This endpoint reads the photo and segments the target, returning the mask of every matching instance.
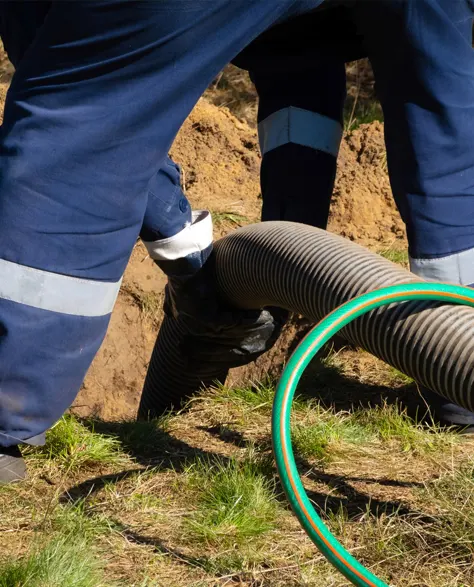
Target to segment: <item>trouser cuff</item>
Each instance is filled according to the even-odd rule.
[[[463,285],[469,285],[474,284],[474,248],[446,256],[434,258],[414,258],[410,257],[410,268],[413,273],[424,279]]]

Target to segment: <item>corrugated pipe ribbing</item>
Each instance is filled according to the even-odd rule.
[[[363,247],[331,233],[301,224],[285,222],[267,222],[242,228],[215,243],[216,277],[221,295],[237,307],[251,309],[273,306],[281,307],[304,316],[316,322],[347,301],[362,294],[387,286],[420,282],[418,277]],[[412,301],[392,305],[373,311],[347,326],[341,333],[348,341],[366,350],[414,379],[420,384],[474,412],[474,403],[471,393],[474,382],[474,309],[425,301]],[[226,372],[221,365],[203,364],[197,372],[189,372],[185,359],[181,356],[179,340],[187,333],[183,321],[165,318],[155,346],[145,384],[139,412],[140,417],[156,416],[173,407],[177,407],[201,388],[225,379]]]

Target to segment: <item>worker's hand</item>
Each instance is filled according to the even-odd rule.
[[[160,268],[167,274],[169,279],[165,292],[164,312],[169,318],[182,321],[184,329],[187,333],[181,345],[181,350],[191,369],[205,362],[220,363],[223,368],[231,368],[249,363],[271,348],[276,341],[286,318],[286,312],[279,310],[240,310],[232,307],[219,297],[217,292],[212,249],[212,221],[208,211],[194,211],[192,222],[179,233],[173,237],[152,242],[145,243],[152,257]]]
[[[213,267],[214,259],[212,254],[203,267],[193,276],[185,280],[171,277],[166,288],[165,299],[165,312],[168,317],[181,320],[186,326],[187,333],[181,345],[182,355],[188,359],[189,367],[206,363],[219,363],[225,368],[232,368],[250,363],[272,347],[278,338],[287,316],[284,310],[239,310],[228,305],[217,294]]]

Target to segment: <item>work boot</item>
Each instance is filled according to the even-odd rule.
[[[7,484],[23,480],[26,476],[26,465],[18,446],[13,446],[9,447],[0,447],[0,485]]]
[[[430,417],[435,424],[444,427],[450,427],[462,434],[474,434],[474,413],[465,408],[453,403],[439,395],[425,388],[420,388],[421,395],[430,411]]]

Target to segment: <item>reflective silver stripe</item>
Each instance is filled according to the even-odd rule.
[[[343,132],[342,126],[339,122],[317,113],[291,106],[275,112],[259,123],[258,127],[260,144],[262,155],[287,143],[293,143],[322,151],[337,157]]]
[[[54,273],[28,267],[0,259],[0,298],[36,308],[70,315],[94,317],[107,315],[112,312],[120,287],[121,281],[110,283],[82,279]]]
[[[474,284],[474,249],[470,249],[462,252],[443,257],[430,259],[410,258],[410,268],[413,273],[425,279],[462,285],[470,285]]]
[[[193,211],[192,216],[192,223],[177,234],[172,237],[151,242],[144,242],[145,245],[151,258],[157,261],[174,261],[205,250],[212,245],[213,239],[213,227],[211,214],[207,211]]]

